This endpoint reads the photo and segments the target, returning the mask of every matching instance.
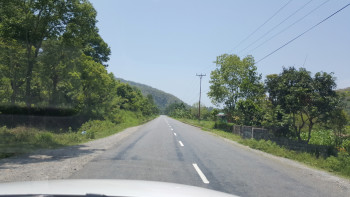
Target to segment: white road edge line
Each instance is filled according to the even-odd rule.
[[[195,169],[199,175],[203,182],[203,183],[208,184],[209,184],[209,182],[205,175],[203,173],[200,169],[196,163],[193,163],[193,165]]]
[[[180,146],[184,146],[182,142],[180,140],[179,142]]]
[[[175,136],[178,136],[176,135],[178,134],[174,133]]]

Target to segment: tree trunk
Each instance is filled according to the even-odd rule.
[[[58,99],[58,94],[57,87],[58,81],[58,77],[56,73],[55,72],[51,78],[52,80],[52,85],[53,85],[51,97],[50,101],[50,105],[52,106],[56,106],[58,102],[57,103]]]
[[[13,91],[11,95],[11,105],[14,106],[15,105],[16,91],[13,87],[12,87]],[[12,86],[12,82],[11,85]]]
[[[311,132],[314,124],[311,119],[310,121],[309,124],[310,122],[308,133],[308,137],[307,142],[308,144],[311,138]]]
[[[25,95],[26,99],[25,97],[26,106],[29,108],[30,108],[32,103],[31,94],[31,87],[32,73],[34,65],[34,63],[31,59],[30,61],[29,59],[28,64],[26,76],[26,88],[25,92],[26,91]]]
[[[26,90],[25,97],[26,105],[29,109],[31,107],[32,101],[31,86],[33,67],[34,69],[35,60],[38,56],[39,52],[39,50],[42,44],[42,40],[36,45],[30,44],[30,43],[27,39],[27,58],[28,63],[26,77]],[[32,47],[35,47],[34,55],[32,55]]]
[[[11,86],[13,91],[11,95],[11,104],[12,106],[15,105],[15,102],[17,94],[17,89],[18,89],[15,84],[15,81],[11,81]]]

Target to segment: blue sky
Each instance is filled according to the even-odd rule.
[[[195,75],[201,73],[206,74],[202,82],[202,103],[208,106],[213,106],[206,94],[209,90],[210,72],[216,68],[214,62],[216,57],[224,53],[237,54],[242,57],[252,55],[257,61],[314,25],[349,3],[349,0],[271,0],[267,1],[255,0],[236,1],[232,0],[115,0],[90,0],[97,11],[98,26],[101,36],[110,45],[112,52],[110,58],[108,71],[113,73],[118,77],[149,85],[174,95],[191,105],[198,101],[199,91],[199,78]],[[265,59],[256,64],[258,71],[264,77],[269,74],[280,73],[283,66],[304,67],[313,73],[320,71],[333,72],[337,80],[338,88],[350,87],[350,6],[345,9],[287,46]],[[323,3],[325,4],[304,18],[304,16]],[[271,18],[283,5],[287,5],[272,18]],[[254,31],[261,26],[256,32],[246,39]],[[269,18],[272,19],[262,26]]]

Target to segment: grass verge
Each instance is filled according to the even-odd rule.
[[[179,121],[199,127],[207,131],[215,134],[222,137],[235,141],[239,143],[250,147],[254,149],[260,150],[274,155],[298,161],[312,167],[319,169],[325,170],[348,179],[350,179],[350,157],[349,153],[345,152],[339,152],[338,157],[331,156],[327,158],[317,157],[309,153],[292,151],[280,146],[275,143],[271,141],[260,140],[250,139],[243,139],[241,136],[228,132],[222,130],[214,129],[215,121],[202,121],[187,119],[178,119]]]
[[[71,130],[58,132],[36,129],[38,128],[20,127],[12,128],[0,127],[0,159],[20,154],[31,152],[38,149],[50,149],[79,144],[100,138],[106,137],[119,132],[127,128],[142,124],[155,118],[156,116],[149,117],[141,119],[131,116],[130,116],[122,123],[117,124],[107,120],[92,120],[85,123],[76,131]]]

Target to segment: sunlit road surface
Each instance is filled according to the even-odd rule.
[[[146,180],[178,183],[202,187],[242,196],[336,196],[350,196],[349,188],[344,188],[332,177],[314,170],[309,170],[301,165],[297,165],[285,159],[277,159],[235,144],[192,126],[180,122],[165,116],[160,117],[146,124],[120,144],[108,150],[84,166],[84,168],[74,174],[69,178],[96,179],[123,179]]]

